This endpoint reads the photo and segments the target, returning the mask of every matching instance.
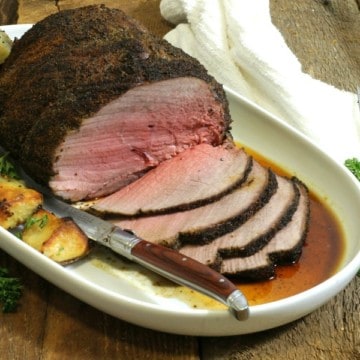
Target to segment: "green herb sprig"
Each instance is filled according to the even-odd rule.
[[[48,222],[48,215],[45,215],[39,218],[29,217],[26,221],[24,226],[26,229],[36,224],[38,225],[40,229],[43,229],[46,225]]]
[[[5,155],[0,156],[0,175],[6,176],[15,179],[20,179],[20,178],[14,166],[8,158],[8,153],[3,154]]]
[[[356,158],[353,158],[345,160],[345,165],[360,182],[360,160],[359,160]],[[360,276],[360,268],[359,270],[356,276]]]
[[[0,303],[2,303],[2,310],[4,313],[13,312],[15,311],[18,305],[19,300],[22,294],[22,284],[18,278],[10,277],[8,270],[4,268],[0,268]]]
[[[345,166],[353,173],[356,178],[360,181],[360,160],[357,159],[357,158],[353,158],[351,159],[347,159],[345,162]]]

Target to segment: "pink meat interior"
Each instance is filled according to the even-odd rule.
[[[223,107],[215,98],[204,81],[189,77],[166,80],[136,87],[106,105],[92,117],[85,119],[79,129],[69,134],[56,152],[57,160],[54,165],[55,175],[50,182],[50,186],[57,195],[74,201],[93,198],[109,194],[119,189],[139,177],[148,169],[173,156],[187,148],[202,143],[217,145],[221,143],[224,130]]]

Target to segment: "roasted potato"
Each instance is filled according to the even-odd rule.
[[[41,206],[43,199],[41,194],[34,190],[25,187],[22,182],[11,178],[7,178],[3,176],[0,176],[0,225],[6,229],[13,228],[24,222]]]
[[[66,263],[80,258],[87,254],[89,250],[89,244],[88,239],[82,231],[72,219],[68,218],[62,218],[60,225],[52,234],[48,240],[44,242],[41,248],[41,252],[48,257],[57,262]]]
[[[12,41],[5,31],[1,30],[0,31],[0,64],[2,64],[9,55],[11,51],[12,45]]]
[[[43,199],[42,194],[32,189],[26,187],[22,181],[4,175],[0,175],[0,225],[6,229],[12,229],[20,225],[21,231],[19,235],[24,242],[42,253],[57,262],[64,263],[68,263],[82,257],[88,253],[89,249],[89,242],[87,237],[71,218],[60,218],[48,211],[42,208]]]
[[[67,263],[82,257],[88,253],[89,249],[89,244],[88,239],[79,227],[75,224],[73,220],[69,218],[60,218],[48,211],[43,209],[41,209],[31,216],[25,224],[24,229],[21,236],[23,241],[44,254],[46,256],[57,262],[63,263]]]
[[[60,225],[61,220],[56,216],[50,212],[45,210],[41,208],[35,213],[30,217],[29,217],[24,226],[24,229],[21,235],[22,240],[28,244],[32,247],[40,251],[44,242],[50,238],[52,234]]]

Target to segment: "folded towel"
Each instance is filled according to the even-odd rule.
[[[164,36],[168,41],[198,59],[217,80],[283,120],[302,132],[331,156],[335,160],[343,164],[344,160],[351,157],[360,157],[360,112],[356,94],[340,90],[335,87],[313,78],[302,71],[300,62],[287,46],[281,34],[271,22],[269,0],[161,0],[160,9],[163,18],[178,26]]]

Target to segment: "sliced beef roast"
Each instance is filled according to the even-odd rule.
[[[148,169],[194,145],[204,143],[216,146],[222,143],[228,134],[230,119],[228,106],[222,86],[215,81],[198,61],[163,40],[152,35],[138,23],[119,10],[96,5],[63,11],[50,16],[36,24],[19,40],[15,41],[12,52],[1,68],[0,75],[0,143],[18,159],[29,174],[42,183],[49,183],[54,192],[64,198],[75,201],[109,194],[141,176]]]
[[[301,255],[303,244],[307,235],[310,212],[309,201],[307,190],[302,184],[298,183],[301,193],[299,205],[292,219],[284,228],[277,232],[268,244],[262,249],[251,256],[247,257],[239,257],[224,259],[221,263],[219,271],[226,275],[239,277],[251,280],[261,280],[273,277],[275,273],[275,265],[285,264],[289,264],[297,261]]]
[[[224,90],[198,61],[161,39],[154,36],[120,10],[95,5],[56,13],[37,23],[19,40],[15,41],[12,52],[0,69],[0,144],[8,150],[34,179],[49,186],[55,194],[70,201],[104,198],[98,201],[95,210],[116,215],[111,221],[149,241],[178,249],[228,275],[258,279],[271,276],[275,262],[297,259],[307,231],[309,208],[308,195],[304,185],[276,175],[269,169],[263,167],[240,149],[235,148],[230,133],[230,115]]]
[[[214,147],[207,144],[201,144],[183,152],[175,157],[163,162],[158,166],[133,183],[110,195],[96,202],[93,208],[102,213],[109,213],[130,216],[142,214],[166,213],[190,209],[215,201],[231,191],[245,181],[251,168],[251,158],[241,149],[231,146],[220,146]]]
[[[288,223],[291,219],[298,206],[299,200],[299,192],[298,188],[294,182],[282,177],[277,176],[278,187],[276,192],[267,203],[245,222],[233,231],[226,234],[205,245],[193,244],[186,245],[178,250],[182,253],[214,268],[218,267],[220,258],[238,256],[246,256],[255,253],[265,246],[276,233]]]
[[[272,171],[264,168],[254,161],[250,172],[247,179],[242,185],[235,189],[230,193],[211,203],[194,209],[169,214],[149,216],[132,219],[114,220],[114,223],[124,229],[129,229],[141,237],[149,241],[176,248],[185,243],[205,243],[234,229],[246,220],[267,203],[277,188],[277,183],[276,178]]]

